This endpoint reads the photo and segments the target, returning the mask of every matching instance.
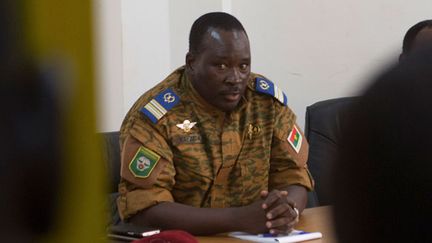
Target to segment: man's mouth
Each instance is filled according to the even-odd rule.
[[[229,101],[230,102],[234,102],[239,100],[240,98],[240,92],[232,92],[228,93],[224,93],[224,96],[225,100]]]
[[[241,89],[236,87],[232,87],[232,88],[222,91],[221,94],[224,97],[225,101],[230,102],[236,102],[240,99],[241,95]]]

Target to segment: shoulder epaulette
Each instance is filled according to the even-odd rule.
[[[277,99],[280,102],[286,106],[287,104],[287,97],[282,90],[281,90],[272,82],[271,81],[261,77],[257,77],[255,80],[255,90],[258,92],[270,95]]]
[[[167,89],[161,92],[151,100],[142,108],[140,110],[143,114],[149,118],[153,123],[157,123],[159,119],[161,119],[165,114],[179,103],[180,99],[178,95],[173,92],[170,88]]]

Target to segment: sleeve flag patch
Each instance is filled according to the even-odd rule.
[[[294,124],[293,127],[290,133],[289,134],[287,139],[289,143],[297,153],[299,152],[301,147],[302,141],[302,136],[298,129]]]

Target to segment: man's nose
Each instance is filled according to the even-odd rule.
[[[241,78],[241,74],[240,70],[236,69],[237,68],[232,68],[230,72],[229,72],[227,77],[226,80],[227,83],[235,84],[236,83],[240,83],[242,79]]]

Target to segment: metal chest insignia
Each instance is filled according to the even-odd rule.
[[[180,128],[185,132],[187,133],[188,132],[192,129],[197,122],[191,122],[188,120],[184,120],[184,122],[180,124],[175,125]]]
[[[254,136],[258,136],[256,135],[260,134],[261,130],[260,126],[254,126],[253,124],[249,124],[248,127],[247,135],[250,141],[251,140],[252,140]]]

